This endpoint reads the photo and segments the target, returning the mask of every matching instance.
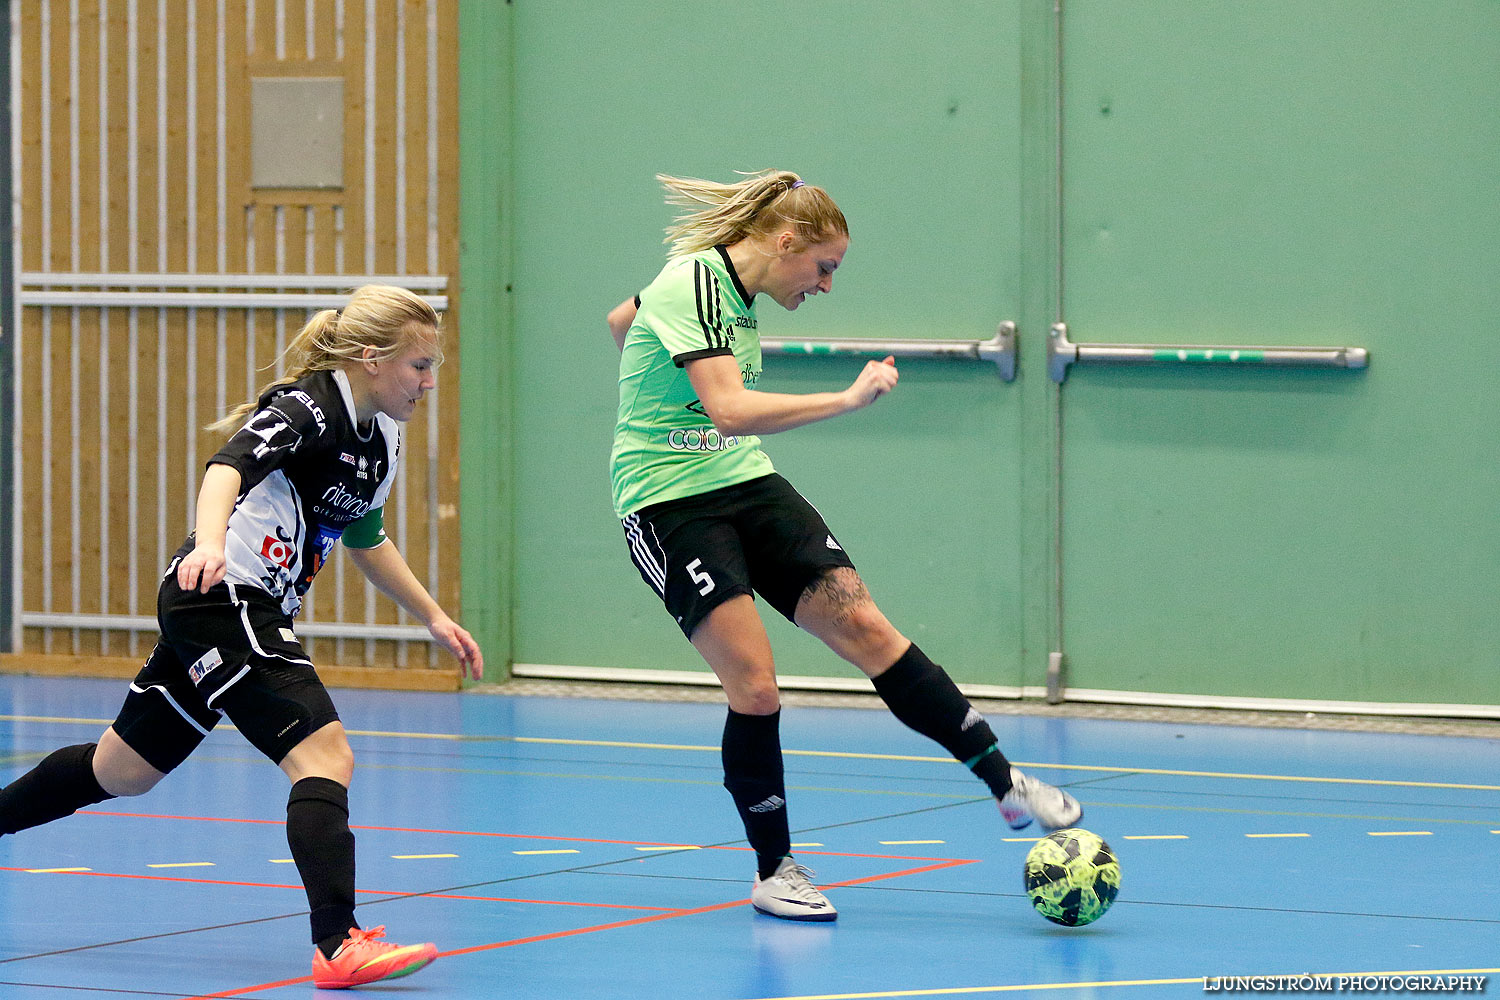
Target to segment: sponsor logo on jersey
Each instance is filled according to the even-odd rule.
[[[321,501],[334,511],[338,511],[351,519],[357,519],[364,516],[370,510],[370,502],[347,490],[341,482],[326,489],[321,497]]]
[[[296,554],[296,548],[289,538],[266,536],[263,540],[260,552],[261,556],[269,562],[283,568],[290,568]]]
[[[360,456],[357,463],[357,469],[356,474],[359,479],[368,479],[368,459],[364,456]]]
[[[342,529],[337,527],[319,524],[315,543],[315,549],[312,555],[312,563],[304,577],[305,581],[310,581],[322,567],[333,551],[342,534]]]
[[[669,432],[667,437],[668,447],[675,451],[694,452],[717,452],[727,450],[738,445],[742,441],[740,437],[722,435],[718,430],[710,428],[705,430],[695,429],[675,429]]]
[[[357,460],[352,454],[345,452],[340,452],[340,460],[348,464],[353,465],[357,464]]]
[[[322,410],[309,394],[299,389],[291,389],[277,396],[278,399],[290,398],[302,404],[310,413],[317,424],[319,432],[322,433],[326,431],[326,420]]]

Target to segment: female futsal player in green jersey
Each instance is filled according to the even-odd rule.
[[[849,387],[836,393],[780,394],[758,391],[762,362],[754,301],[762,294],[793,311],[809,296],[829,292],[850,240],[847,221],[828,193],[787,171],[766,171],[731,185],[659,175],[670,203],[688,208],[668,231],[674,254],[650,286],[609,312],[608,323],[621,351],[618,418],[612,453],[613,496],[633,562],[722,683],[730,705],[722,743],[725,782],[759,861],[751,902],[762,912],[792,920],[834,920],[837,912],[792,858],[778,727],[780,704],[772,653],[752,593],[865,673],[897,719],[940,744],[988,784],[1008,825],[1020,830],[1034,818],[1051,829],[1077,824],[1082,810],[1073,797],[1010,766],[988,725],[944,672],[883,616],[844,550],[812,505],[775,471],[758,437],[865,408],[897,385],[895,359],[868,363]]]

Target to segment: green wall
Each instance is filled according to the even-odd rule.
[[[819,3],[791,17],[752,17],[756,3],[466,3],[463,44],[464,613],[482,612],[491,662],[700,671],[704,668],[630,565],[606,488],[616,360],[602,314],[651,279],[664,257],[659,234],[671,215],[651,177],[659,171],[729,179],[735,170],[788,166],[832,191],[850,218],[853,241],[833,294],[791,314],[762,303],[763,336],[987,337],[1002,319],[1020,323],[1021,377],[1008,385],[983,363],[905,362],[898,391],[862,413],[767,439],[768,453],[839,531],[887,614],[966,684],[996,692],[1043,685],[1049,651],[1065,651],[1068,684],[1088,698],[1120,693],[1500,705],[1500,406],[1484,346],[1500,314],[1494,237],[1500,233],[1500,3],[1466,2],[1067,3],[1059,21],[1051,2]],[[1064,318],[1074,341],[1368,346],[1368,372],[1074,368],[1060,389],[1045,376],[1046,328]],[[767,386],[790,392],[841,387],[859,368],[853,360],[768,358]],[[771,623],[782,674],[849,677],[852,671],[785,623]]]

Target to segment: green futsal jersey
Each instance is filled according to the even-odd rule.
[[[763,367],[754,308],[723,246],[708,250],[672,259],[640,296],[639,310],[624,342],[619,372],[619,407],[612,453],[612,481],[615,509],[621,518],[649,504],[696,495],[770,474],[774,470],[756,435],[724,436],[713,426],[688,377],[684,364],[699,358],[730,354],[738,362],[746,389],[755,389]]]

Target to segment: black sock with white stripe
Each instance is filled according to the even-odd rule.
[[[996,798],[1001,798],[1011,789],[1010,764],[998,748],[995,736],[983,717],[974,709],[942,668],[934,663],[913,643],[897,662],[872,680],[877,692],[897,719],[915,731],[935,741],[984,780]]]
[[[289,846],[309,899],[312,939],[328,958],[357,924],[354,918],[355,896],[355,839],[349,825],[347,789],[333,779],[309,776],[293,784],[288,800],[286,831]]]
[[[92,765],[97,743],[69,746],[56,750],[30,771],[0,789],[0,835],[11,834],[70,815],[84,806],[100,803],[114,797],[100,786],[93,772]]]
[[[745,828],[749,844],[756,853],[758,876],[763,879],[774,873],[782,860],[790,854],[790,838],[785,799],[784,772],[779,736],[779,712],[764,716],[740,714],[730,708],[723,733],[722,752],[725,786],[732,796]]]

